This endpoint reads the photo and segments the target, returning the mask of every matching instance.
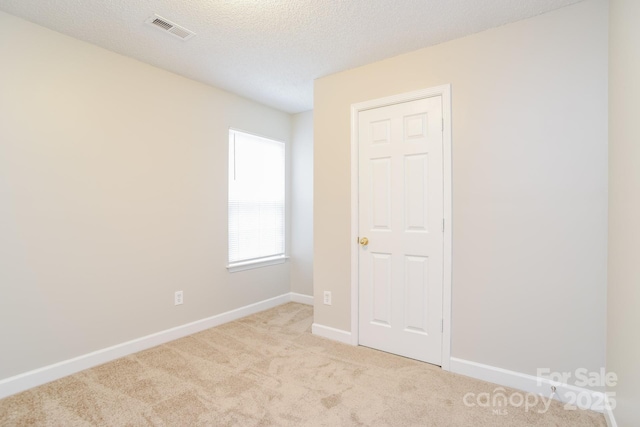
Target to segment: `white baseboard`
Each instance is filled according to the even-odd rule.
[[[606,423],[608,427],[617,427],[618,425],[615,419],[613,411],[610,404],[607,404],[605,408],[604,414]]]
[[[557,400],[564,403],[576,405],[575,396],[581,396],[585,394],[589,397],[582,400],[590,405],[589,409],[601,413],[605,411],[605,396],[603,392],[595,391],[580,387],[568,384],[560,384],[544,378],[469,361],[452,357],[450,360],[450,371],[459,374],[504,386],[547,397],[552,397]],[[556,391],[553,396],[551,386],[556,386]]]
[[[64,377],[101,364],[153,347],[226,323],[266,310],[291,301],[301,302],[303,295],[291,293],[285,294],[200,320],[152,334],[63,361],[14,376],[0,380],[0,399],[20,392]]]
[[[313,305],[314,303],[314,297],[312,296],[297,293],[291,292],[291,301],[294,302],[309,305]]]
[[[321,337],[347,344],[353,345],[352,340],[351,333],[347,331],[342,330],[326,326],[314,323],[313,322],[312,329],[312,333]]]

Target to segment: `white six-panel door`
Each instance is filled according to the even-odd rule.
[[[359,251],[359,344],[441,366],[442,355],[443,247],[443,146],[442,97],[436,96],[359,112],[358,118],[359,170],[359,235],[361,244]]]

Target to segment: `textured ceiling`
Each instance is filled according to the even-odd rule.
[[[313,79],[536,15],[574,3],[581,0],[180,0],[0,0],[1,10],[71,36],[202,82],[219,87],[257,101],[291,113],[309,110],[313,105]],[[182,41],[143,22],[155,13],[195,32],[197,36],[187,41]]]

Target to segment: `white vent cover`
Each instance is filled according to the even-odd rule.
[[[182,40],[187,40],[193,37],[195,33],[173,22],[158,15],[154,14],[148,18],[145,22],[149,25],[153,26],[171,34],[176,37]]]

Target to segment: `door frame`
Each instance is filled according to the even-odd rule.
[[[351,105],[351,234],[350,238],[351,246],[351,343],[357,346],[359,342],[359,310],[358,306],[359,296],[359,245],[357,241],[359,237],[359,122],[358,115],[362,111],[417,100],[437,96],[442,96],[443,132],[443,208],[445,226],[443,248],[443,310],[442,353],[441,368],[446,371],[450,371],[451,343],[452,260],[452,136],[451,103],[451,84],[446,84],[438,86],[357,103]]]

